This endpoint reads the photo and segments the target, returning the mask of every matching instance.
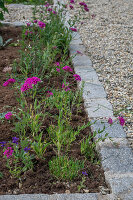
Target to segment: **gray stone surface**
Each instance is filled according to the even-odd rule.
[[[23,194],[21,195],[4,195],[0,196],[0,200],[49,200],[49,195],[43,194]]]
[[[92,66],[92,63],[88,56],[84,55],[83,54],[81,58],[81,55],[78,55],[72,59],[72,63],[74,64],[74,67],[79,66]]]
[[[90,99],[86,101],[86,99],[84,99],[85,103],[86,112],[87,112],[89,118],[106,118],[113,117],[112,105],[108,102],[106,98],[103,98],[99,99]]]
[[[88,83],[85,82],[83,94],[83,99],[84,97],[85,101],[89,101],[87,100],[92,99],[96,98],[94,99],[101,98],[106,98],[106,94],[102,86],[103,85],[99,85],[90,83],[86,82]],[[82,80],[84,80],[83,78]],[[82,76],[81,77],[82,79]]]
[[[116,177],[118,176],[114,177],[113,175],[112,179],[109,175],[109,179],[107,175],[105,176],[106,178],[106,180],[109,184],[111,186],[112,192],[115,196],[116,194],[118,199],[119,198],[123,200],[133,200],[133,173],[132,175],[130,174],[126,175],[125,173],[125,176],[120,178],[121,177]]]
[[[56,194],[52,195],[38,194],[31,194],[15,195],[2,195],[0,196],[0,200],[98,200],[98,194],[92,193],[82,194],[78,194],[79,193],[75,194]]]
[[[105,130],[100,134],[99,134],[95,137],[98,138],[102,136],[103,135],[105,135],[105,133],[109,133],[109,137],[116,138],[126,138],[126,134],[123,129],[121,125],[117,123],[115,123],[110,126],[107,122],[108,121],[98,120],[91,126],[91,127],[93,131],[98,131],[100,129],[101,131],[104,127],[105,125]],[[95,120],[92,120],[93,123]],[[103,122],[105,123],[102,123]]]
[[[81,44],[82,45],[78,44],[80,45],[74,44],[70,44],[70,49],[69,47],[71,57],[73,54],[77,54],[77,51],[81,52],[82,54],[79,54],[81,57],[84,52],[85,51],[85,47]],[[81,59],[82,59],[83,58],[81,58]]]
[[[50,200],[98,200],[97,194],[89,193],[91,194],[87,193],[89,194],[65,194],[51,195],[49,199]]]
[[[131,149],[127,147],[125,148],[118,147],[112,148],[106,147],[108,148],[103,147],[100,151],[100,155],[102,162],[102,166],[105,172],[119,173],[117,174],[124,173],[133,172],[133,153]]]
[[[72,37],[73,38],[70,44],[71,45],[75,44],[76,45],[82,45],[81,37],[80,37],[79,33],[75,32],[73,32]]]

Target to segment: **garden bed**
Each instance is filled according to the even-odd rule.
[[[29,46],[26,53],[28,54],[33,47],[32,36],[21,35],[21,28],[5,27],[0,27],[0,33],[5,41],[10,38],[14,38],[10,45],[5,48],[0,50],[0,71],[1,81],[0,90],[1,94],[0,99],[0,108],[1,118],[0,127],[1,155],[0,160],[1,166],[0,170],[1,174],[0,194],[17,194],[44,193],[51,194],[56,193],[99,192],[100,190],[100,186],[107,187],[104,178],[104,173],[101,167],[96,151],[92,147],[90,154],[81,153],[81,145],[82,141],[92,135],[90,128],[90,124],[84,109],[83,99],[80,99],[82,92],[76,93],[77,89],[77,80],[74,79],[74,70],[71,64],[71,60],[68,53],[65,53],[65,57],[63,61],[62,59],[64,51],[62,49],[56,52],[54,60],[49,60],[49,68],[45,69],[42,74],[41,67],[37,72],[37,78],[42,77],[36,87],[36,91],[32,86],[29,90],[33,89],[35,93],[27,92],[25,95],[22,91],[22,82],[28,77],[35,77],[34,65],[38,64],[33,61],[31,71],[28,67],[24,72],[25,67],[23,63],[21,63],[22,56],[19,52],[22,48],[20,40],[23,36],[25,43],[23,47]],[[76,166],[75,161],[80,161],[81,163],[76,176],[67,177],[69,173],[66,173],[63,178],[62,175],[56,176],[64,168],[60,166],[60,170],[55,174],[55,168],[50,170],[50,162],[52,158],[62,159],[67,162],[71,160],[75,168]],[[59,124],[60,121],[65,128],[61,130],[68,143],[72,139],[72,141],[68,147],[62,137],[63,143],[61,150],[59,148],[56,136]],[[48,146],[42,154],[37,152],[33,146],[36,144],[40,144],[36,137],[42,133],[41,141],[47,141]],[[21,162],[21,155],[23,155],[25,159],[31,155],[33,156],[32,160],[33,166],[25,171],[24,167],[24,163]],[[22,127],[20,128],[21,121],[24,122],[24,113],[33,114],[33,116],[27,117],[28,122],[24,128],[25,134],[22,136]],[[39,110],[41,114],[39,118],[38,124],[41,122],[38,132],[34,132],[29,124],[34,122],[37,129],[36,117],[38,116],[38,110]],[[4,156],[3,159],[3,154],[8,147],[14,148],[14,153],[8,157]],[[15,79],[15,83],[6,84],[9,87],[4,87],[2,84],[10,78]],[[63,72],[62,67],[65,65],[69,65],[71,70]],[[16,165],[13,163],[19,150],[23,154],[19,154]],[[5,115],[10,112],[13,112],[10,119],[5,119]],[[63,104],[63,109],[58,108],[58,103],[60,106],[60,102],[66,102],[67,106]],[[73,94],[78,95],[74,105],[71,103],[74,98]],[[35,100],[40,108],[34,111]],[[59,119],[61,110],[63,114],[62,120]],[[54,51],[57,51],[56,46],[53,46],[52,55]],[[22,148],[22,144],[24,148],[28,147],[28,150],[24,152]],[[68,138],[68,134],[77,134],[72,137]],[[93,138],[89,140],[91,146],[93,143]],[[67,172],[71,171],[70,165],[68,167]],[[46,46],[43,46],[43,51],[46,52],[45,50]],[[26,140],[26,145],[21,142]],[[69,109],[69,102],[70,104],[71,111]],[[42,142],[41,146],[46,144]],[[9,165],[12,167],[9,171]],[[68,124],[64,125],[67,120]],[[22,110],[21,114],[17,114]],[[8,167],[6,165],[9,160]],[[13,65],[14,59],[16,60]],[[42,59],[44,59],[44,53]],[[21,93],[19,92],[21,87]],[[55,130],[55,136],[53,134]]]

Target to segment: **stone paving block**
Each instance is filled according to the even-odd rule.
[[[90,99],[86,101],[86,99],[84,99],[84,102],[85,108],[89,118],[106,118],[113,117],[112,105],[108,102],[106,98],[102,98],[100,99]]]
[[[79,55],[75,56],[72,60],[73,65],[74,63],[74,68],[76,68],[76,66],[92,66],[92,62],[89,58],[88,56],[84,55],[80,56],[82,55]]]
[[[94,84],[98,83],[98,85],[101,85],[103,87],[99,80],[98,81],[98,77],[96,73],[93,69],[94,68],[88,67],[88,70],[84,70],[83,72],[82,68],[84,67],[81,68],[77,67],[79,68],[75,68],[76,73],[78,73],[81,77],[82,81],[85,81],[87,86],[87,83],[94,83]]]
[[[98,85],[89,83],[87,81],[87,83],[85,82],[83,93],[83,99],[84,97],[85,101],[88,101],[90,99],[94,99],[94,98],[96,99],[99,98],[97,99],[102,98],[106,98],[106,94],[104,88],[103,89],[102,85]],[[82,77],[81,78],[82,80]]]
[[[96,79],[96,78],[95,74],[96,76],[94,69],[93,70],[92,66],[76,66],[74,69],[75,73],[80,74],[81,77],[81,73],[83,78],[83,74],[87,74],[90,73],[90,76],[88,76],[88,80],[90,80],[91,81]],[[97,79],[98,81],[98,76]]]
[[[0,200],[49,200],[49,195],[43,194],[23,194],[21,195],[2,195],[0,196]]]
[[[110,126],[107,122],[108,121],[98,120],[96,122],[94,121],[96,120],[92,120],[92,124],[93,122],[95,122],[94,124],[93,123],[91,127],[93,131],[98,131],[100,129],[101,131],[104,127],[105,125],[105,130],[101,133],[96,136],[96,138],[102,137],[100,136],[107,134],[105,133],[109,133],[109,135],[107,136],[114,138],[126,138],[126,133],[124,131],[123,127],[119,124],[115,123]]]
[[[82,43],[81,37],[80,37],[79,33],[75,32],[75,34],[73,31],[72,36],[72,40],[70,44],[71,45],[76,44],[77,45],[81,45]]]
[[[14,25],[12,26],[19,27],[27,25],[25,24],[27,23],[16,21],[12,23]],[[32,22],[30,26],[33,26]]]
[[[131,149],[131,148],[126,147],[124,148],[119,147],[113,148],[106,147],[108,148],[103,147],[100,151],[100,155],[102,164],[102,166],[105,172],[120,173],[124,173],[133,172],[133,153]]]
[[[85,48],[82,44],[76,45],[78,44],[70,44],[69,51],[70,49],[70,55],[72,55],[76,54],[82,56],[84,55],[81,55],[84,54],[85,50]],[[77,51],[81,51],[79,52],[83,53],[81,54],[77,54]],[[81,58],[82,60],[82,57]]]
[[[50,200],[98,200],[98,198],[97,194],[93,193],[84,194],[80,194],[76,193],[78,194],[65,194],[51,195],[49,199]]]
[[[117,196],[117,199],[124,200],[133,200],[133,173],[131,174],[124,174],[122,178],[122,174],[121,176],[120,174],[121,177],[117,176],[117,173],[115,178],[114,174],[112,178],[110,178],[112,177],[107,175],[109,174],[105,174],[105,178],[107,182],[111,187],[112,193]]]
[[[118,200],[116,196],[117,195],[109,194],[105,195],[99,194],[98,195],[98,200]]]

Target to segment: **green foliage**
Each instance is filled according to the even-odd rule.
[[[72,180],[76,177],[78,176],[78,172],[82,169],[84,168],[84,162],[82,161],[71,159],[73,158],[69,159],[68,157],[64,156],[65,157],[61,156],[60,157],[56,157],[54,158],[50,161],[49,162],[49,167],[50,171],[57,179],[62,180]]]
[[[89,136],[82,140],[81,145],[81,154],[85,155],[86,158],[92,160],[90,161],[95,162],[96,154],[95,150],[96,148],[96,144],[101,141],[103,141],[107,138],[108,134],[107,132],[104,136],[99,136],[99,138],[94,140],[94,137],[95,139],[96,135],[102,133],[105,129],[105,125],[104,127],[101,131],[99,128],[98,132],[94,131],[93,134],[89,133]]]
[[[0,20],[4,20],[4,15],[2,15],[6,12],[8,12],[8,10],[5,6],[4,4],[4,0],[0,0],[0,10],[1,8],[0,15]]]
[[[25,138],[26,139],[21,139],[20,144],[21,145],[17,145],[11,142],[10,142],[13,146],[13,154],[10,158],[10,159],[5,156],[5,157],[7,161],[6,166],[8,167],[9,171],[13,177],[20,178],[22,172],[24,172],[30,169],[33,169],[33,164],[32,159],[33,161],[34,157],[32,154],[31,156],[29,152],[26,153],[24,150],[24,149],[28,144],[29,146],[29,143],[27,139]]]
[[[0,172],[0,179],[4,178],[3,177],[3,174],[4,173]]]
[[[80,183],[81,184],[77,186],[78,190],[78,192],[82,191],[80,190],[86,188],[86,186],[84,184],[86,180],[85,176],[84,178],[83,176],[82,179]]]
[[[12,40],[13,39],[8,39],[4,44],[2,36],[0,36],[0,49],[2,49],[8,45]]]
[[[40,134],[34,137],[34,141],[31,145],[31,146],[36,154],[38,158],[44,159],[42,158],[44,158],[44,154],[46,150],[46,149],[49,145],[51,143],[48,143],[45,141],[42,142],[42,131]]]

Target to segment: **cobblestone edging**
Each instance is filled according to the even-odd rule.
[[[85,49],[78,33],[73,33],[74,37],[71,43],[70,48],[70,54],[71,56],[77,52],[75,51],[81,51],[82,53],[75,56],[72,60],[74,68],[76,73],[80,75],[82,80],[85,81],[85,85],[83,95],[86,110],[89,118],[93,121],[98,120],[91,127],[93,131],[97,131],[100,127],[101,130],[105,124],[106,130],[101,134],[109,133],[109,136],[113,138],[114,143],[107,139],[103,142],[97,143],[97,150],[100,154],[102,167],[103,167],[106,181],[111,191],[111,194],[103,195],[101,193],[71,194],[56,194],[52,195],[42,194],[33,194],[11,195],[1,195],[0,200],[132,200],[133,198],[133,153],[131,149],[128,145],[128,142],[126,138],[126,134],[123,129],[120,125],[115,123],[110,127],[107,122],[108,117],[114,118],[112,109],[112,105],[108,102],[106,98],[106,94],[103,87],[99,81],[96,72],[93,68],[92,63],[88,56],[85,55]],[[19,22],[11,23],[11,25],[18,26],[25,25]],[[57,1],[58,0],[54,0],[56,4]],[[68,20],[68,13],[66,17]],[[81,86],[79,83],[79,89]],[[101,136],[99,135],[95,139]],[[7,24],[10,25],[10,23]]]

